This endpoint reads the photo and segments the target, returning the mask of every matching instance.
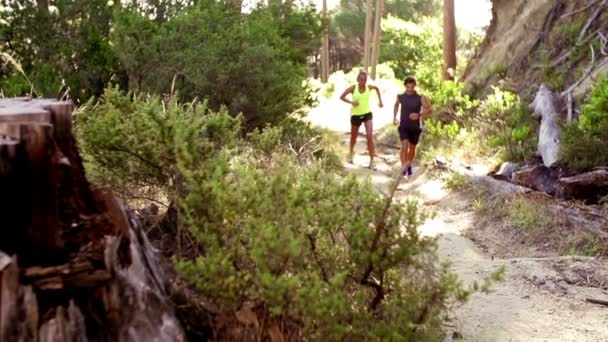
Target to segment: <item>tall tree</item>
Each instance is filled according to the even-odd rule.
[[[366,5],[365,27],[364,50],[363,65],[366,70],[368,70],[370,63],[371,46],[372,30],[372,4],[373,6],[372,0],[367,0]]]
[[[376,79],[376,68],[378,63],[380,51],[381,22],[383,13],[384,0],[377,0],[374,27],[372,47],[371,73],[372,79]]]
[[[329,20],[328,13],[327,0],[323,0],[323,13],[324,27],[323,42],[321,58],[321,77],[323,82],[327,82],[329,75]]]
[[[443,30],[444,34],[444,46],[443,50],[444,56],[444,65],[443,76],[444,80],[453,80],[456,68],[457,61],[456,60],[456,29],[454,7],[454,0],[444,0]]]

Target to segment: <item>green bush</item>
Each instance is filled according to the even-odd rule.
[[[319,161],[324,164],[327,170],[341,170],[343,167],[342,162],[337,153],[339,143],[336,140],[333,134],[314,127],[309,123],[296,118],[291,117],[286,119],[277,126],[268,126],[262,130],[256,129],[248,135],[248,140],[256,151],[262,152],[263,156],[270,159],[276,153],[285,153],[292,154],[299,161],[304,164],[314,161]]]
[[[435,116],[442,116],[452,121],[456,121],[463,125],[468,124],[475,116],[478,107],[480,103],[479,100],[472,99],[464,91],[464,83],[452,81],[444,81],[439,84],[439,86],[428,91],[428,97],[431,99]]]
[[[0,80],[0,88],[3,94],[8,97],[19,96],[24,96],[28,95],[46,97],[56,97],[62,85],[59,73],[54,70],[53,66],[46,64],[35,64],[31,69],[27,77],[18,70],[12,72],[5,78]]]
[[[504,154],[503,159],[515,161],[525,161],[530,158],[536,147],[537,143],[536,137],[533,134],[536,130],[537,123],[533,118],[529,107],[516,94],[494,87],[494,94],[489,95],[481,104],[479,110],[479,115],[482,131],[489,136],[489,144]]]
[[[89,179],[99,184],[110,186],[126,199],[143,197],[142,190],[147,189],[151,191],[158,190],[172,197],[175,193],[177,185],[177,155],[182,148],[187,148],[191,151],[192,163],[199,163],[214,154],[216,150],[234,148],[237,144],[240,133],[240,117],[234,118],[222,111],[216,113],[208,110],[205,103],[185,105],[179,105],[174,100],[163,105],[158,97],[135,96],[131,93],[125,94],[115,88],[108,88],[97,104],[93,98],[76,114],[76,131]]]
[[[574,123],[566,124],[562,133],[562,138],[561,159],[571,168],[582,171],[591,169],[597,166],[608,166],[608,77],[604,77],[595,85],[586,104],[582,106],[579,123]]]
[[[389,15],[382,23],[383,29],[381,48],[381,62],[390,64],[397,78],[402,79],[408,76],[415,76],[424,89],[435,89],[441,81],[442,59],[442,29],[438,21],[433,19],[425,19],[418,23],[405,21]]]
[[[277,124],[289,114],[302,108],[309,96],[307,89],[304,85],[306,62],[302,55],[311,48],[293,40],[305,21],[310,21],[305,34],[313,34],[320,24],[313,25],[314,17],[306,19],[313,14],[294,10],[284,20],[276,17],[271,10],[260,7],[247,15],[243,15],[219,2],[198,2],[171,20],[159,23],[151,20],[136,11],[124,10],[117,14],[115,28],[112,37],[117,56],[128,71],[130,80],[139,90],[158,94],[176,92],[182,101],[191,101],[196,98],[206,98],[211,109],[217,111],[224,105],[233,116],[241,112],[244,117],[244,126],[248,130],[264,126],[268,123]]]
[[[177,264],[180,273],[195,284],[202,294],[223,311],[236,311],[247,303],[256,303],[256,313],[275,319],[299,322],[300,335],[312,340],[342,340],[350,336],[366,340],[387,339],[441,340],[442,314],[451,298],[464,299],[467,295],[447,269],[439,266],[435,253],[435,240],[418,236],[417,227],[424,219],[413,203],[387,206],[387,199],[377,191],[370,182],[361,183],[353,176],[343,180],[316,164],[305,167],[298,166],[292,156],[280,154],[265,162],[244,156],[233,162],[221,157],[205,168],[181,170],[186,177],[189,193],[181,203],[185,225],[196,237],[205,252],[194,260],[182,260]]]
[[[126,193],[151,187],[161,189],[179,208],[179,223],[196,247],[185,258],[177,245],[177,269],[184,280],[195,285],[204,302],[214,305],[218,314],[233,317],[237,311],[252,304],[254,312],[261,320],[290,322],[282,328],[310,340],[342,340],[346,338],[402,340],[441,340],[444,315],[447,306],[455,300],[465,300],[472,289],[488,290],[489,282],[465,290],[446,266],[438,262],[435,239],[419,236],[417,229],[426,216],[416,208],[416,203],[395,204],[368,182],[358,181],[355,176],[343,178],[331,164],[331,149],[321,151],[310,142],[326,139],[323,133],[296,119],[287,119],[278,126],[257,130],[242,138],[240,120],[225,113],[209,111],[204,103],[180,105],[174,100],[163,102],[157,97],[145,97],[122,93],[116,89],[108,89],[97,104],[92,100],[76,114],[77,134],[88,171],[96,182]]]

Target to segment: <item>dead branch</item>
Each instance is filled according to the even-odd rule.
[[[604,8],[608,3],[608,0],[603,0],[599,5],[598,7],[589,18],[581,31],[577,40],[577,44],[575,45],[580,45],[582,41],[585,36],[586,32],[594,21],[595,21]]]
[[[571,122],[573,118],[573,98],[572,93],[570,90],[567,94],[567,122]]]
[[[591,43],[589,44],[591,51],[591,56],[592,58],[583,76],[566,90],[560,94],[562,97],[566,95],[580,85],[580,83],[584,80],[591,74],[594,69],[595,57],[595,52],[592,44]],[[608,3],[608,0],[603,1]]]
[[[598,34],[600,41],[600,51],[602,55],[608,55],[608,37],[601,32],[598,32]]]
[[[586,302],[607,306],[608,306],[608,300],[603,300],[591,298],[586,298]]]
[[[591,7],[597,3],[597,0],[593,0],[588,3],[588,4],[581,8],[565,14],[560,17],[560,19],[564,19],[582,12],[586,10]]]

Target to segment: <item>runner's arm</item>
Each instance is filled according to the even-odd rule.
[[[346,98],[347,95],[353,93],[355,85],[351,86],[344,91],[340,97],[340,99],[344,102],[348,103],[352,105],[353,103],[354,102]]]
[[[370,89],[372,89],[376,91],[379,101],[379,107],[383,108],[383,102],[382,100],[380,91],[378,87],[376,86],[370,85]]]
[[[432,108],[431,104],[426,96],[423,96],[422,99],[422,105],[421,116],[425,119],[429,117],[432,113]]]
[[[397,99],[395,101],[395,105],[393,108],[393,122],[396,126],[398,122],[397,119],[397,115],[399,112],[399,104],[400,106],[399,99],[399,95],[397,95]]]

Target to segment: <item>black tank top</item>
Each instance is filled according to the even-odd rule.
[[[398,96],[401,107],[400,125],[406,127],[414,127],[421,128],[420,119],[412,120],[409,118],[409,114],[414,113],[420,113],[422,105],[421,96],[416,93],[410,95],[405,93]]]

